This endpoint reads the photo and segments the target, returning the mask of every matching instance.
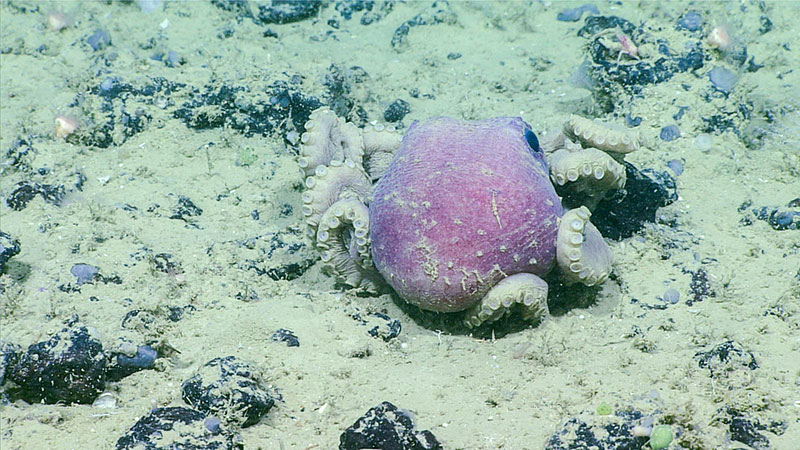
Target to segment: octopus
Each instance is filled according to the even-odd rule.
[[[571,115],[561,129],[540,142],[530,125],[518,117],[499,117],[476,121],[439,117],[413,123],[403,137],[394,127],[373,123],[361,129],[337,116],[324,106],[311,114],[300,141],[298,163],[305,175],[303,210],[309,236],[329,271],[350,286],[376,290],[387,285],[403,300],[426,310],[446,313],[463,311],[464,323],[471,328],[495,321],[516,310],[527,320],[540,321],[549,314],[547,304],[548,286],[543,278],[557,266],[566,282],[593,286],[604,282],[611,271],[613,253],[590,219],[592,210],[607,191],[624,187],[626,179],[622,158],[642,145],[638,134],[594,120]],[[570,209],[564,207],[555,186],[584,200]]]

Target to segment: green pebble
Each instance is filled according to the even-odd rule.
[[[671,426],[667,425],[658,425],[653,428],[650,437],[650,445],[653,450],[658,450],[668,448],[673,438],[673,434]]]
[[[612,406],[605,402],[602,402],[599,406],[598,404],[596,411],[598,415],[611,415],[613,412]]]
[[[252,147],[246,147],[240,150],[239,157],[239,161],[240,165],[245,166],[249,166],[256,162],[258,158],[258,154]]]

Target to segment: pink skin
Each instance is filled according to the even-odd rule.
[[[475,122],[461,121],[449,118],[436,118],[410,126],[387,174],[377,183],[370,207],[370,229],[374,262],[380,273],[403,299],[424,309],[445,312],[460,311],[473,306],[500,280],[506,276],[523,272],[545,275],[554,265],[558,219],[563,213],[561,203],[548,177],[547,167],[540,149],[532,150],[525,137],[525,130],[531,128],[519,118],[503,117]]]
[[[627,54],[628,56],[637,60],[641,60],[638,54],[638,48],[628,36],[621,34],[617,34],[617,37],[620,42],[622,48],[618,55],[617,63],[618,65],[623,54]]]

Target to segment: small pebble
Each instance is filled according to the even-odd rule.
[[[77,283],[79,286],[87,282],[91,282],[94,278],[99,272],[99,268],[88,264],[79,263],[81,264],[75,264],[71,269],[72,274],[77,277]]]
[[[663,296],[663,300],[668,303],[672,304],[676,304],[679,302],[680,298],[680,293],[676,290],[672,288],[668,288],[664,293]]]
[[[106,392],[101,394],[97,397],[91,405],[96,408],[111,409],[115,408],[117,404],[117,401],[113,394],[108,392]]]
[[[589,4],[584,4],[582,6],[561,11],[557,16],[557,21],[572,22],[576,22],[580,20],[584,12],[591,14],[598,15],[600,14],[599,9],[595,5]]]
[[[117,355],[117,362],[122,367],[127,367],[148,369],[153,367],[155,361],[158,357],[158,352],[148,345],[138,346],[138,348],[135,356],[131,357],[121,354]]]
[[[676,176],[680,176],[684,171],[684,165],[683,161],[676,159],[672,159],[667,162],[668,167],[674,172]]]
[[[109,77],[108,77],[101,83],[100,88],[103,92],[107,92],[111,90],[113,88],[114,82],[113,78]]]
[[[675,125],[669,125],[662,128],[660,134],[660,138],[664,141],[672,141],[680,137],[681,135],[679,128]]]
[[[167,53],[167,57],[165,62],[168,67],[176,67],[181,64],[180,63],[181,58],[180,57],[177,52],[173,50],[169,50]]]
[[[704,153],[712,149],[713,143],[713,138],[710,134],[706,133],[700,133],[695,139],[695,146]]]
[[[213,434],[219,433],[221,425],[221,419],[212,416],[205,419],[204,424],[207,430]]]
[[[678,24],[678,28],[687,30],[693,32],[699,30],[702,26],[703,21],[702,17],[698,12],[694,11],[690,11],[679,20]]]
[[[735,73],[723,67],[714,67],[709,73],[710,80],[716,89],[726,94],[732,91],[737,81],[737,77]]]
[[[111,39],[109,34],[107,31],[98,29],[92,35],[87,38],[87,42],[92,48],[95,51],[101,50],[111,44]]]

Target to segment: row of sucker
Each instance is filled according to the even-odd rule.
[[[574,115],[570,115],[569,120],[563,125],[564,133],[570,138],[581,143],[583,147],[591,147],[605,151],[621,154],[626,154],[638,150],[641,144],[641,139],[637,131],[630,130],[614,127],[612,125]]]
[[[585,206],[567,211],[561,219],[557,239],[557,260],[560,268],[567,282],[578,282],[590,286],[601,283],[608,277],[610,271],[612,255],[610,250],[599,232],[589,220],[591,213]]]
[[[341,199],[353,198],[365,204],[371,192],[372,185],[363,170],[354,161],[347,159],[342,162],[338,161],[331,161],[329,166],[320,165],[316,167],[313,176],[308,176],[305,180],[306,191],[302,195],[303,204],[302,211],[311,231],[311,237],[315,237],[315,232],[322,216],[335,202]]]
[[[385,125],[378,123],[372,123],[363,129],[362,133],[362,137],[364,145],[364,167],[372,181],[379,179],[386,173],[397,149],[402,141],[402,134],[392,125]]]
[[[364,150],[364,145],[360,130],[351,123],[342,121],[328,107],[322,107],[312,112],[309,119],[305,125],[306,130],[301,137],[299,152],[298,163],[306,175],[313,175],[318,167],[327,166],[334,162],[342,162],[349,159],[361,166]]]
[[[625,167],[608,154],[598,149],[593,148],[579,149],[565,149],[554,151],[550,156],[550,177],[554,184],[561,186],[567,185],[572,192],[578,193],[586,197],[583,202],[591,209],[605,194],[608,190],[624,188],[626,181],[626,174]]]
[[[464,321],[465,325],[470,328],[478,327],[482,324],[496,321],[511,311],[514,306],[518,306],[524,320],[543,320],[549,313],[547,305],[547,298],[548,288],[547,283],[537,276],[529,273],[518,273],[505,278],[498,282],[483,298],[480,303],[473,307],[466,315]]]
[[[316,239],[316,247],[321,250],[321,256],[322,262],[347,283],[352,286],[359,286],[364,278],[364,271],[370,271],[373,267],[370,249],[369,224],[369,211],[364,203],[355,198],[346,198],[337,201],[327,209],[321,217],[317,228]]]

